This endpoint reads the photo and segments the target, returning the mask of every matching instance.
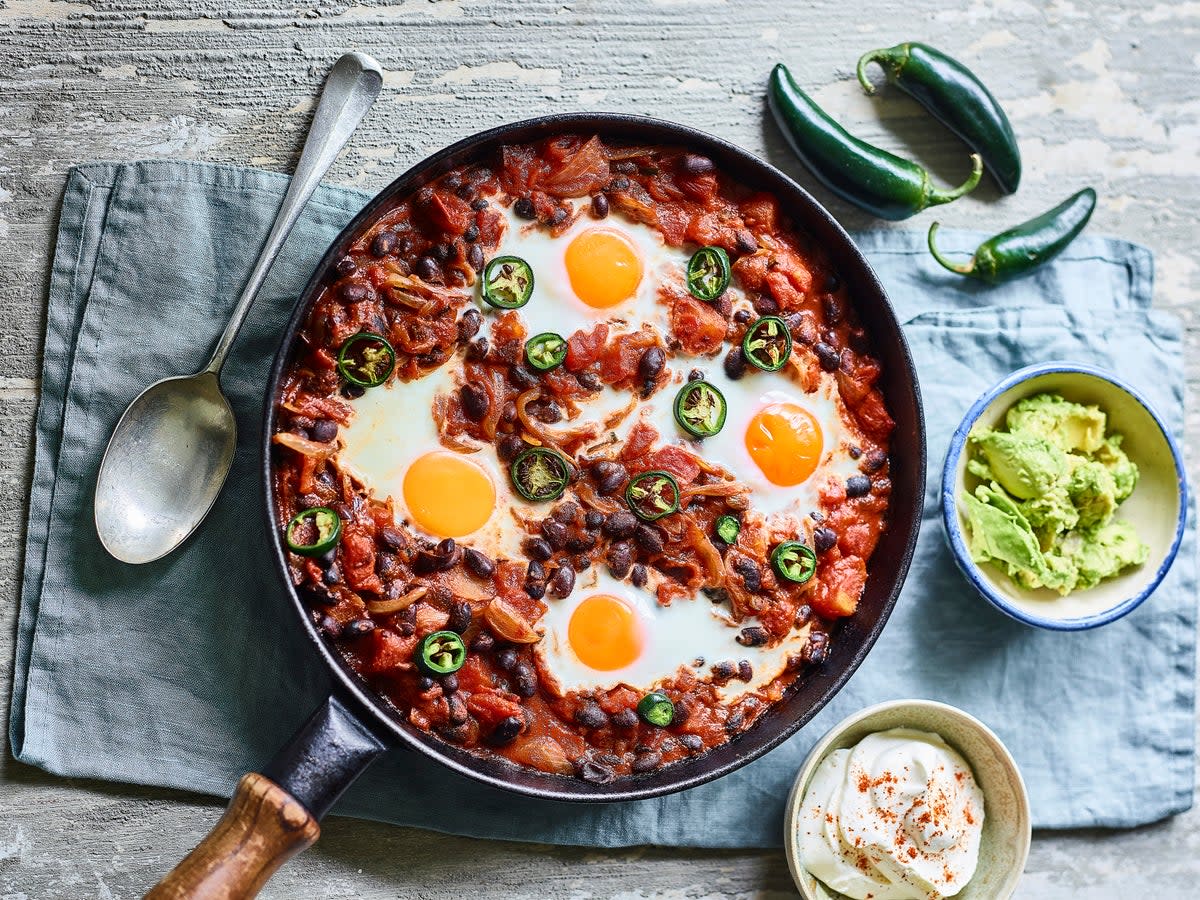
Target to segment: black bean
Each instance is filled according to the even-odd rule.
[[[418,680],[417,684],[418,690],[422,693],[426,693],[432,690],[436,683],[432,677],[426,676],[421,676]]]
[[[470,649],[475,652],[484,653],[489,652],[495,648],[495,640],[490,633],[481,630],[470,643]]]
[[[307,429],[303,428],[294,427],[291,432],[295,436],[303,440],[310,440],[310,434]]]
[[[606,556],[609,568],[613,576],[619,579],[625,578],[629,573],[632,566],[633,556],[629,543],[622,541],[611,545]]]
[[[633,709],[627,708],[619,711],[611,717],[611,721],[614,726],[619,728],[628,729],[634,728],[638,725],[639,719],[637,714]]]
[[[545,567],[542,562],[536,559],[531,559],[527,566],[526,577],[527,581],[544,581],[546,577],[546,572]]]
[[[662,755],[658,752],[651,752],[642,754],[635,756],[631,768],[634,773],[640,774],[650,772],[659,766],[662,761]]]
[[[568,597],[575,585],[575,574],[573,569],[569,566],[562,566],[557,569],[548,586],[549,593],[553,596],[560,598]]]
[[[689,702],[683,700],[675,702],[672,719],[670,723],[672,727],[676,727],[681,726],[687,722],[691,715],[692,710]]]
[[[505,671],[511,671],[515,668],[519,661],[517,653],[513,648],[509,647],[501,650],[497,655],[496,661],[498,666]]]
[[[480,578],[486,579],[491,578],[495,571],[495,564],[488,556],[473,548],[465,548],[462,556],[467,569],[473,574]]]
[[[602,193],[598,193],[591,198],[591,212],[594,218],[599,219],[604,219],[609,213],[610,206],[607,196]]]
[[[477,422],[482,420],[490,410],[491,402],[488,392],[482,385],[476,382],[466,382],[460,389],[460,396],[461,404],[464,414],[470,419]]]
[[[558,403],[552,400],[545,400],[535,405],[530,404],[529,410],[533,413],[536,419],[546,424],[555,424],[563,419],[563,413]]]
[[[451,673],[441,677],[440,682],[444,695],[449,696],[458,691],[459,687],[459,682],[456,674]]]
[[[714,681],[721,683],[725,682],[733,678],[737,673],[737,665],[731,661],[726,660],[715,663],[712,667],[712,673]]]
[[[753,318],[753,314],[750,310],[744,309],[740,309],[733,314],[733,320],[740,324],[744,324],[748,322]]]
[[[680,167],[683,172],[692,175],[700,175],[707,174],[715,170],[715,166],[711,159],[697,154],[688,153],[684,155],[681,161]]]
[[[322,577],[326,585],[335,585],[341,583],[342,580],[339,568],[335,562],[330,564],[324,572]]]
[[[491,735],[490,741],[493,745],[502,746],[511,743],[519,734],[524,724],[521,718],[514,716],[504,718],[497,724]]]
[[[844,310],[841,302],[836,296],[830,295],[826,295],[823,300],[823,307],[826,323],[833,325],[839,324],[842,320],[844,315]]]
[[[480,329],[482,324],[482,315],[477,309],[471,308],[464,312],[457,322],[457,337],[460,342],[465,342],[470,340],[476,336]]]
[[[340,287],[338,292],[342,300],[348,303],[357,303],[366,300],[369,294],[368,290],[364,285],[352,282],[343,282]]]
[[[566,542],[565,549],[572,554],[578,554],[587,552],[595,547],[597,540],[594,535],[585,532],[578,535],[572,535]]]
[[[660,530],[652,525],[640,524],[636,528],[634,534],[635,543],[645,552],[651,554],[657,554],[662,552],[664,547],[664,539]]]
[[[603,513],[597,510],[588,510],[585,516],[585,527],[590,530],[599,530],[603,524],[605,518]]]
[[[630,511],[620,510],[607,516],[602,526],[602,532],[608,537],[619,540],[627,539],[635,534],[639,522],[638,518]]]
[[[536,600],[540,600],[545,596],[546,588],[545,582],[541,580],[532,580],[525,583],[524,588],[527,595]]]
[[[407,548],[407,541],[402,532],[394,528],[386,527],[377,531],[377,536],[381,544],[388,549],[394,552],[400,552]]]
[[[300,509],[309,509],[324,505],[324,501],[316,494],[305,494],[298,497],[297,504]]]
[[[452,245],[446,242],[441,242],[431,247],[430,254],[438,263],[443,263],[449,260],[453,255],[453,249]]]
[[[480,198],[473,201],[470,205],[473,211],[480,211],[489,207],[489,203],[486,199]]]
[[[554,551],[550,544],[543,538],[536,536],[532,536],[523,540],[522,547],[523,552],[535,562],[543,562],[550,559]],[[542,575],[535,576],[539,578],[544,577],[544,570]],[[530,567],[532,572],[533,562]]]
[[[515,666],[512,673],[514,681],[514,693],[523,698],[532,697],[537,691],[537,677],[532,667],[522,662]]]
[[[397,242],[397,238],[395,233],[390,231],[382,231],[374,237],[371,247],[371,253],[377,257],[383,257],[390,253],[395,249]]]
[[[527,368],[521,365],[516,365],[509,369],[508,377],[513,386],[523,391],[527,390],[535,386],[539,383],[538,376]]]
[[[816,665],[828,658],[829,649],[828,642],[828,635],[823,632],[813,630],[809,635],[808,641],[801,653],[802,661],[809,664]]]
[[[837,544],[838,537],[836,532],[829,528],[825,527],[817,527],[813,533],[813,541],[815,549],[819,553],[823,553],[831,549]]]
[[[835,372],[840,366],[840,355],[836,349],[825,342],[817,342],[814,348],[822,369],[828,372]]]
[[[856,460],[860,458],[862,454],[861,448],[856,445],[852,445],[852,446],[848,448],[848,453],[850,458]]]
[[[585,572],[591,565],[591,560],[586,554],[573,557],[571,561],[572,567],[578,572]]]
[[[704,744],[702,738],[698,735],[689,733],[685,733],[678,736],[678,740],[685,748],[691,752],[697,752],[703,749]]]
[[[622,464],[610,461],[603,460],[594,464],[591,468],[591,474],[596,481],[597,487],[601,494],[613,494],[623,485],[627,478],[627,471]]]
[[[568,210],[562,207],[558,207],[553,212],[547,221],[547,224],[552,227],[557,226],[565,221],[569,214]]]
[[[769,295],[764,294],[756,296],[753,300],[753,305],[756,312],[762,316],[777,315],[780,310],[780,307],[777,301]]]
[[[536,215],[536,211],[531,199],[528,197],[522,197],[517,199],[513,206],[513,210],[516,215],[525,219],[533,219]]]
[[[754,253],[758,248],[758,244],[752,233],[746,229],[739,229],[736,233],[735,240],[736,242],[735,247],[736,251],[742,254],[747,254]]]
[[[297,593],[304,602],[311,606],[326,606],[334,604],[336,599],[324,584],[317,583],[313,584],[305,584],[297,589]]]
[[[604,727],[608,722],[608,717],[598,704],[593,701],[587,701],[575,711],[574,721],[584,727],[594,729]]]
[[[507,400],[502,408],[500,418],[502,422],[510,424],[516,422],[518,415],[515,401]]]
[[[376,571],[385,582],[400,577],[402,573],[400,563],[396,554],[389,552],[381,552],[376,555],[375,566]]]
[[[812,617],[812,609],[806,604],[800,606],[796,611],[794,623],[797,628],[801,627],[809,622]]]
[[[732,380],[738,380],[746,373],[747,363],[742,348],[739,346],[731,349],[724,359],[724,369],[726,376]]]
[[[424,281],[433,281],[438,279],[440,275],[440,269],[436,261],[431,256],[422,256],[415,265],[413,271],[418,278]]]
[[[514,434],[506,434],[498,438],[496,446],[499,459],[504,462],[511,462],[523,450],[525,445],[523,440],[518,436]]]
[[[857,475],[849,478],[846,483],[846,493],[848,498],[855,498],[864,496],[870,492],[871,488],[871,479],[865,475]]]
[[[475,271],[479,271],[483,269],[485,261],[484,253],[482,247],[478,244],[473,243],[469,248],[466,255],[466,261]]]
[[[860,470],[868,474],[872,474],[882,468],[887,461],[887,456],[885,452],[879,449],[875,449],[868,452],[860,464]]]
[[[350,399],[356,399],[362,397],[365,393],[365,389],[358,384],[348,383],[342,386],[341,391],[342,395]]]
[[[612,164],[612,171],[616,172],[620,176],[631,174],[637,171],[638,167],[634,161],[630,160],[620,160]],[[618,177],[612,180],[609,185],[609,189],[617,191],[621,191],[628,190],[631,185],[628,178]]]
[[[744,724],[745,718],[744,714],[740,711],[736,711],[724,722],[724,727],[728,735],[736,734],[741,729]]]
[[[357,269],[357,264],[353,258],[349,256],[342,256],[335,265],[335,271],[342,275],[348,275],[354,273]]]
[[[447,538],[439,543],[433,550],[420,550],[413,563],[413,571],[422,574],[428,574],[433,572],[444,571],[454,567],[460,561],[462,554],[461,548],[457,547],[455,541],[451,538]]]
[[[446,629],[462,635],[470,627],[472,620],[472,612],[470,604],[463,600],[456,600],[451,604]]]
[[[479,227],[473,223],[463,231],[463,239],[468,242],[474,242],[478,240],[479,236]]]
[[[343,626],[342,634],[347,637],[360,637],[368,634],[375,630],[375,625],[374,621],[368,618],[361,618],[350,621]]]
[[[743,579],[746,590],[752,593],[756,593],[761,590],[761,573],[757,564],[747,557],[739,556],[733,563],[733,568]]]
[[[342,631],[342,625],[338,620],[327,614],[322,614],[316,623],[318,628],[329,637],[334,638],[339,637]]]
[[[474,340],[468,345],[466,355],[468,359],[479,361],[485,360],[489,352],[489,343],[486,336],[481,336]]]
[[[640,377],[645,381],[654,381],[664,369],[666,361],[666,355],[662,348],[657,346],[652,346],[643,353],[639,362],[638,371]]]
[[[631,572],[630,577],[631,583],[635,586],[640,588],[645,586],[648,580],[648,571],[645,565],[638,563],[633,566]]]
[[[575,377],[580,386],[589,391],[594,391],[599,389],[601,385],[598,375],[593,372],[587,371],[575,373]]]
[[[448,721],[453,725],[460,725],[465,723],[469,717],[469,713],[466,705],[462,698],[456,694],[452,694],[447,699],[447,713]]]
[[[585,760],[579,764],[578,772],[581,779],[587,782],[595,784],[608,784],[615,780],[616,775],[612,768],[592,760]]]
[[[337,423],[330,419],[320,419],[315,422],[310,432],[312,440],[323,443],[327,443],[335,439],[338,434],[338,427]]]
[[[744,646],[752,647],[765,645],[769,640],[769,635],[767,631],[760,626],[749,626],[742,629],[736,639],[738,643]]]
[[[751,663],[747,660],[742,659],[738,663],[738,676],[740,680],[747,683],[751,681],[753,677],[753,669]]]

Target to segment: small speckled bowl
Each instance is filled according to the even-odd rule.
[[[977,869],[967,886],[955,896],[956,900],[1006,900],[1011,896],[1023,872],[1031,841],[1030,813],[1025,786],[1016,764],[999,738],[983,723],[955,707],[933,701],[913,699],[890,701],[859,711],[840,722],[820,740],[807,757],[793,785],[785,810],[784,843],[789,866],[797,887],[805,900],[842,900],[844,895],[827,889],[805,869],[800,855],[797,822],[805,791],[817,767],[831,751],[850,748],[869,734],[899,727],[937,733],[966,760],[984,796],[984,823]]]
[[[1018,370],[997,384],[975,402],[953,436],[942,471],[942,510],[945,532],[958,567],[977,591],[997,609],[1025,624],[1058,631],[1082,630],[1110,623],[1131,612],[1153,592],[1174,562],[1184,531],[1187,508],[1187,487],[1182,455],[1160,416],[1138,392],[1111,374],[1087,365],[1052,361]],[[1098,406],[1107,414],[1107,429],[1124,435],[1123,449],[1139,469],[1139,481],[1131,496],[1121,504],[1116,515],[1131,522],[1151,551],[1147,561],[1091,588],[1075,591],[1063,598],[1049,589],[1030,590],[1019,585],[994,565],[973,563],[966,543],[964,518],[956,498],[979,482],[966,471],[968,437],[973,428],[999,426],[1010,407],[1020,399],[1043,392],[1057,393],[1074,402]]]

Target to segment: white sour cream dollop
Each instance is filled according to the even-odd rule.
[[[798,824],[800,856],[805,869],[830,888],[856,900],[938,900],[961,892],[976,870],[984,815],[984,799],[966,762],[937,735],[903,728],[868,735],[853,748],[833,751],[820,764],[807,787]]]

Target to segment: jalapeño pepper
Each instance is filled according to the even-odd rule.
[[[530,265],[523,259],[513,256],[502,256],[494,258],[488,262],[484,269],[481,288],[483,299],[491,306],[502,309],[515,309],[525,306],[531,297],[534,285],[534,277]]]
[[[714,529],[718,538],[726,544],[732,545],[736,542],[740,532],[740,524],[737,518],[732,515],[725,514],[719,517],[715,523]]]
[[[315,507],[300,512],[289,522],[285,534],[286,541],[292,552],[305,556],[320,556],[333,549],[340,540],[342,533],[342,521],[335,511],[326,507]]]
[[[966,66],[936,49],[917,42],[905,42],[890,48],[871,51],[861,57],[857,66],[858,78],[867,94],[875,91],[865,72],[872,61],[880,65],[889,81],[912,97],[932,115],[956,134],[981,157],[987,170],[1006,194],[1016,192],[1021,176],[1021,160],[1014,133],[1006,115],[992,94]]]
[[[466,658],[466,647],[461,636],[454,631],[436,631],[424,638],[417,647],[417,662],[420,668],[429,674],[442,675],[453,673],[462,667]]]
[[[687,286],[691,294],[698,299],[711,302],[719,299],[728,287],[731,277],[731,265],[726,251],[720,247],[705,246],[691,256],[687,268]]]
[[[647,723],[659,727],[668,727],[674,719],[674,704],[665,694],[655,691],[644,696],[638,703],[637,708],[638,715]]]
[[[835,194],[880,218],[891,220],[905,219],[928,207],[951,202],[974,189],[982,176],[982,160],[978,154],[972,154],[972,173],[962,185],[951,190],[943,190],[934,186],[927,171],[922,167],[854,137],[833,120],[798,87],[785,66],[779,64],[771,72],[767,99],[775,118],[794,151],[820,181]]]
[[[785,320],[775,316],[766,316],[759,319],[747,330],[742,343],[743,354],[747,362],[760,369],[770,372],[779,370],[787,361],[792,351],[792,338]]]
[[[717,388],[702,379],[686,383],[677,394],[674,405],[674,413],[677,423],[687,432],[697,438],[710,437],[720,432],[725,422],[727,411],[726,399]]]
[[[676,512],[680,506],[680,494],[678,484],[673,476],[668,472],[653,470],[640,474],[631,480],[626,490],[626,500],[631,509],[637,516],[645,521],[654,521]]]
[[[562,495],[570,479],[570,470],[567,462],[561,455],[550,449],[542,447],[532,447],[519,454],[514,460],[510,468],[510,476],[517,491],[524,499],[534,502],[542,502],[554,500]]]
[[[340,374],[349,382],[360,387],[368,388],[382,385],[391,374],[395,367],[395,351],[389,342],[382,336],[368,332],[361,332],[350,337],[342,344],[337,357],[337,367]]]
[[[532,337],[526,344],[525,351],[527,360],[531,366],[540,371],[547,371],[555,368],[565,360],[568,349],[567,340],[557,333],[545,332]]]
[[[815,573],[817,561],[815,552],[809,546],[797,541],[785,541],[777,546],[770,556],[771,564],[777,574],[785,580],[801,584],[810,580]]]
[[[935,244],[935,236],[939,228],[939,222],[932,223],[928,235],[929,250],[939,264],[951,271],[993,284],[1022,275],[1043,264],[1064,250],[1085,227],[1095,207],[1096,192],[1089,186],[1047,212],[985,241],[977,247],[970,262],[955,264],[941,254]]]

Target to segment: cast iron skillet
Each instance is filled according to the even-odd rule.
[[[595,802],[649,798],[706,783],[748,763],[787,739],[808,721],[837,693],[863,660],[883,628],[907,573],[920,523],[926,466],[924,427],[916,375],[906,342],[883,289],[859,250],[829,213],[787,176],[735,146],[689,128],[659,120],[622,114],[576,113],[549,116],[501,126],[463,140],[429,157],[387,186],[347,226],[324,255],[298,302],[281,340],[266,390],[261,452],[265,514],[274,562],[295,615],[332,676],[334,693],[263,772],[245,776],[219,826],[156,890],[171,897],[207,887],[253,893],[287,857],[312,843],[320,831],[316,824],[346,787],[385,749],[398,746],[421,753],[468,777],[517,793],[546,799]],[[277,389],[299,329],[330,271],[355,236],[393,202],[450,169],[479,158],[504,143],[527,142],[571,132],[648,144],[681,145],[712,158],[724,172],[746,185],[772,192],[794,224],[823,246],[848,287],[884,369],[883,392],[896,424],[890,460],[893,485],[888,525],[871,560],[867,584],[856,616],[840,625],[831,659],[787,694],[746,733],[702,755],[650,773],[599,785],[519,768],[496,758],[483,759],[400,722],[319,634],[288,576],[271,479],[271,437],[275,430]]]

